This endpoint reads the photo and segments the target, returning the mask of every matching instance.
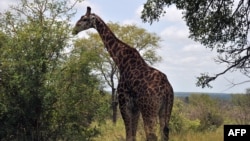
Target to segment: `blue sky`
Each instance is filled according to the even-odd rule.
[[[178,10],[173,6],[166,8],[166,12],[165,16],[161,18],[159,22],[156,22],[151,25],[142,22],[140,18],[140,13],[146,0],[126,0],[128,1],[120,0],[85,0],[84,2],[76,5],[77,13],[72,19],[72,23],[75,23],[86,11],[86,6],[92,6],[92,12],[98,15],[106,22],[116,22],[122,24],[135,24],[140,27],[145,28],[147,31],[156,33],[162,40],[160,43],[160,49],[157,50],[158,55],[162,56],[162,61],[153,66],[166,74],[175,91],[182,92],[197,92],[240,93],[245,93],[246,88],[250,88],[249,82],[247,83],[230,88],[232,86],[231,82],[238,83],[248,79],[238,72],[228,73],[220,77],[211,83],[214,88],[207,88],[203,89],[195,85],[196,81],[196,77],[205,72],[212,74],[219,73],[225,69],[225,65],[221,64],[217,64],[213,61],[217,56],[216,52],[210,50],[188,38],[189,32],[187,27],[182,17],[182,12]],[[8,4],[13,4],[15,0],[0,0],[0,11],[8,8]],[[77,36],[79,37],[84,36],[84,32]],[[94,32],[96,30],[90,30]]]

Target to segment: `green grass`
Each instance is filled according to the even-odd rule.
[[[121,118],[119,118],[115,126],[111,120],[107,120],[105,124],[99,125],[96,124],[98,123],[94,123],[93,126],[95,126],[100,129],[101,133],[102,134],[97,137],[93,139],[96,141],[125,141],[125,128],[123,122]],[[196,132],[192,131],[184,133],[176,134],[170,133],[170,141],[223,141],[223,126],[215,131],[207,132]],[[137,141],[145,141],[145,134],[143,129],[143,125],[141,121],[141,119],[138,126],[137,137]]]

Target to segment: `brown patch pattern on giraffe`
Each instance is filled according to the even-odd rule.
[[[154,68],[149,66],[144,60],[136,49],[133,48],[119,40],[104,22],[100,17],[92,13],[89,6],[85,15],[83,15],[79,21],[77,21],[72,33],[77,34],[82,31],[91,28],[95,28],[98,32],[103,42],[105,47],[114,61],[118,68],[120,73],[120,77],[117,88],[119,105],[120,111],[125,124],[126,132],[126,141],[136,141],[136,131],[140,113],[142,114],[142,118],[144,123],[144,128],[146,135],[146,141],[157,141],[156,130],[156,126],[157,118],[159,118],[161,134],[161,140],[168,141],[169,135],[169,122],[173,105],[173,101],[174,97],[172,87],[167,78],[165,74]]]

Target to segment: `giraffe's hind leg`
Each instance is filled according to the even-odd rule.
[[[140,104],[141,109],[141,111],[140,109],[142,115],[144,126],[144,128],[146,136],[146,140],[149,141],[157,141],[156,130],[156,125],[157,121],[158,113],[157,111],[159,110],[158,105],[158,103],[146,102],[148,104],[145,104],[145,101],[141,106]]]
[[[146,135],[146,140],[149,141],[157,141],[156,130],[156,117],[148,116],[143,116],[144,128]]]

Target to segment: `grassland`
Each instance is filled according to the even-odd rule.
[[[93,126],[95,126],[100,129],[101,133],[102,134],[97,137],[93,139],[96,141],[125,141],[125,130],[122,119],[118,119],[116,125],[113,124],[111,120],[107,120],[106,123],[101,125],[93,124]],[[216,130],[217,131],[203,132],[196,132],[192,131],[178,134],[170,133],[170,141],[223,141],[223,127],[221,127]],[[140,141],[145,141],[145,136],[143,128],[143,124],[140,122],[138,126],[137,136],[137,140]]]

